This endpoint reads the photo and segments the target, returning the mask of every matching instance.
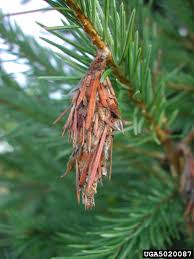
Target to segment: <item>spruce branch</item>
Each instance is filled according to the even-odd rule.
[[[138,237],[142,235],[142,233],[145,229],[145,224],[147,228],[151,227],[151,224],[153,224],[151,218],[157,217],[158,213],[160,212],[161,208],[166,206],[168,203],[172,202],[173,199],[177,193],[177,192],[173,190],[173,191],[164,197],[155,204],[154,205],[154,209],[153,207],[152,211],[146,212],[144,215],[142,212],[142,216],[139,219],[139,221],[132,230],[133,232],[133,234],[132,235],[129,230],[129,234],[129,238],[126,238],[122,244],[118,248],[116,257],[113,258],[117,259],[119,255],[126,243],[131,242],[133,246],[134,244],[133,242],[130,237],[134,235],[133,239],[138,239]],[[147,222],[147,224],[144,223]],[[130,245],[129,246],[130,248]]]
[[[168,129],[168,124],[165,117],[165,122],[160,123],[156,120],[158,120],[157,116],[153,116],[152,112],[148,108],[149,105],[146,102],[143,97],[137,97],[135,88],[132,84],[132,81],[125,76],[119,67],[114,61],[113,54],[108,46],[109,45],[105,41],[97,31],[90,18],[89,17],[89,13],[86,17],[86,11],[83,7],[83,11],[79,6],[78,3],[73,0],[64,0],[64,6],[68,8],[74,13],[74,16],[69,17],[68,12],[66,13],[72,22],[81,26],[95,46],[100,50],[105,53],[107,58],[106,63],[111,67],[112,71],[115,76],[120,82],[123,85],[127,88],[129,97],[130,99],[141,112],[141,113],[145,119],[152,128],[156,137],[160,141],[163,146],[173,174],[177,174],[179,171],[179,157],[177,153],[177,148],[176,144],[172,140],[171,133]],[[138,49],[138,31],[135,35],[134,47],[133,51],[137,54],[137,53],[142,50]],[[131,38],[130,33],[132,33],[130,28],[131,24],[130,21],[128,27],[129,39]],[[62,51],[62,47],[57,46],[57,44],[48,40],[45,40],[49,43],[59,47]],[[147,57],[146,64],[148,64],[150,57],[150,48]],[[155,98],[153,101],[153,103],[159,100],[156,92]],[[82,63],[87,63],[80,55],[80,59],[82,59]],[[44,0],[49,3],[50,3],[50,0]],[[51,5],[58,6],[51,2]],[[53,34],[57,35],[55,32]],[[67,50],[65,49],[68,55]]]
[[[146,196],[139,197],[140,204],[136,204],[136,197],[133,201],[136,205],[130,209],[127,207],[114,209],[110,209],[110,215],[96,217],[101,223],[105,223],[105,227],[101,231],[97,230],[86,234],[90,239],[90,241],[87,245],[81,240],[77,241],[73,240],[73,242],[79,242],[79,246],[72,244],[70,245],[80,250],[75,255],[82,257],[87,256],[92,258],[100,254],[102,259],[103,257],[110,258],[125,258],[130,255],[131,258],[137,258],[137,252],[139,240],[140,238],[143,249],[148,249],[153,246],[161,249],[165,243],[171,243],[172,238],[179,235],[177,228],[178,222],[175,217],[180,210],[176,203],[177,192],[172,185],[167,188],[164,188],[169,181],[162,181],[155,177],[153,177],[151,181],[152,184],[162,183],[164,191],[158,192],[158,194],[153,201],[148,190],[148,192]],[[102,244],[96,249],[101,239]],[[160,238],[158,238],[158,233],[160,233]],[[143,203],[145,206],[141,207]],[[153,209],[149,210],[151,206]],[[171,213],[175,211],[176,209],[176,213]],[[167,216],[169,220],[166,220]]]
[[[160,119],[163,115],[161,112],[160,108],[158,108],[158,113],[154,114],[152,108],[156,105],[159,107],[163,105],[161,101],[162,97],[162,87],[158,89],[154,96],[150,96],[148,100],[145,95],[154,94],[150,88],[150,93],[146,93],[146,86],[142,83],[143,90],[141,96],[137,96],[138,88],[135,84],[134,80],[129,80],[128,74],[124,74],[115,61],[115,58],[112,51],[111,38],[109,34],[106,39],[101,37],[101,34],[106,35],[110,33],[107,29],[106,33],[96,24],[92,20],[89,14],[88,7],[84,5],[80,7],[76,1],[72,0],[62,0],[59,5],[49,0],[44,0],[46,1],[55,7],[64,5],[67,9],[71,10],[73,15],[69,15],[68,11],[65,13],[61,11],[70,21],[70,27],[74,24],[80,25],[89,37],[98,50],[100,50],[105,53],[107,58],[106,62],[111,68],[113,73],[118,80],[128,91],[129,98],[135,105],[153,130],[154,134],[163,146],[172,172],[175,175],[181,173],[179,167],[179,160],[180,158],[178,152],[177,144],[173,142],[171,133],[168,129],[168,123],[166,118]],[[132,69],[134,70],[140,60],[139,59],[141,50],[138,46],[138,32],[135,32],[134,42],[132,42],[133,48],[126,47],[124,48],[131,51],[128,53],[129,59],[132,51],[136,59],[136,65]],[[72,57],[80,60],[82,64],[87,65],[88,61],[82,55],[78,55],[74,53],[70,53],[70,51],[49,40],[44,39],[49,43],[57,47]],[[129,43],[132,38],[132,31],[131,27],[133,23],[134,12],[128,25],[128,30],[127,39],[124,40],[125,44]],[[104,14],[98,2],[98,10],[101,14],[103,22],[106,22],[108,27],[108,21],[106,17],[108,11]],[[143,69],[149,70],[148,65],[150,58],[150,48],[148,48],[145,62],[145,66]],[[120,53],[122,57],[120,59],[119,66],[123,61],[126,53]],[[52,29],[52,33],[60,38],[64,36],[59,36]],[[97,31],[95,26],[99,27]],[[114,7],[116,8],[114,1]]]
[[[98,33],[93,24],[89,12],[86,16],[87,11],[83,7],[83,11],[79,6],[74,0],[65,0],[65,6],[69,7],[74,13],[75,17],[71,18],[76,24],[80,24],[89,37],[92,42],[102,53],[106,53],[107,58],[106,63],[110,66],[115,77],[119,80],[121,84],[125,85],[125,89],[127,86],[128,94],[130,99],[139,109],[146,120],[152,127],[154,131],[156,136],[164,147],[165,152],[171,171],[173,175],[181,175],[182,171],[180,165],[181,156],[179,150],[177,143],[174,143],[171,137],[171,133],[168,129],[168,124],[166,118],[164,123],[157,122],[157,118],[149,111],[148,106],[146,102],[143,98],[137,98],[135,88],[132,84],[132,81],[125,76],[123,73],[115,62],[109,44],[108,35],[106,41],[105,41],[104,37],[108,34],[108,30],[103,31],[103,39],[99,33]],[[138,34],[136,31],[134,43],[135,45],[134,51],[136,54],[137,59],[136,61],[137,63],[138,59],[142,49],[138,49]],[[108,21],[106,17],[108,10],[105,14],[104,21],[108,27]],[[147,57],[147,62],[149,61],[150,52]],[[122,54],[121,61],[125,55],[126,54]],[[128,30],[130,38],[130,29]],[[130,22],[128,27],[130,28]]]
[[[46,27],[51,33],[56,32],[64,42],[60,47],[71,47],[69,52],[63,50],[57,57],[28,37],[24,37],[21,31],[14,26],[8,26],[7,19],[2,19],[1,35],[7,47],[16,46],[15,54],[19,58],[24,57],[30,68],[30,73],[24,74],[30,79],[25,88],[13,78],[4,73],[0,79],[0,147],[2,141],[9,144],[13,151],[2,154],[0,149],[0,197],[1,241],[0,258],[12,258],[18,257],[31,259],[38,258],[142,258],[142,250],[151,248],[160,249],[193,249],[193,240],[187,241],[187,229],[183,221],[183,206],[178,192],[179,178],[181,178],[181,193],[186,203],[185,217],[188,223],[193,223],[194,216],[193,181],[194,172],[193,141],[193,101],[192,86],[194,81],[193,72],[193,54],[182,42],[183,37],[178,37],[174,40],[167,35],[152,35],[153,16],[153,12],[147,12],[147,4],[140,6],[138,1],[118,0],[75,0],[109,48],[115,63],[130,82],[135,94],[129,97],[121,87],[128,88],[128,86],[119,84],[115,89],[126,127],[125,134],[118,132],[115,141],[113,158],[114,177],[113,182],[102,190],[102,195],[98,196],[97,207],[94,213],[85,213],[75,202],[75,196],[70,194],[72,190],[72,179],[67,178],[64,185],[53,172],[63,173],[64,166],[71,152],[66,139],[59,136],[59,130],[49,125],[60,112],[62,106],[68,107],[70,98],[75,89],[67,95],[62,94],[67,92],[58,84],[76,85],[82,78],[95,54],[95,48],[78,23],[73,11],[61,0],[47,0],[69,19],[63,21],[64,27]],[[161,20],[168,23],[165,29],[171,29],[177,35],[177,29],[182,26],[192,32],[192,27],[188,24],[189,10],[183,13],[186,2],[181,0],[171,1],[165,0],[163,4],[167,7],[165,13],[174,14],[178,2],[182,7],[177,19],[174,15],[162,16]],[[132,133],[141,120],[146,121],[137,107],[131,100],[132,96],[142,101],[158,126],[164,130],[170,128],[166,133],[169,138],[160,145],[156,145],[153,140],[153,125],[149,122],[137,129],[137,136]],[[135,4],[137,9],[137,23],[144,41],[141,58],[137,59],[139,48],[135,41],[133,32],[129,42],[127,54],[120,63],[123,52],[127,25],[126,20]],[[116,77],[108,67],[100,80],[101,84],[109,75],[114,86]],[[172,177],[168,168],[175,162],[180,167],[177,171],[180,177]],[[155,66],[158,46],[165,56],[159,67]],[[60,88],[63,99],[54,101],[49,95]],[[151,41],[153,48],[151,62],[148,62],[147,45]],[[155,83],[152,76],[155,67],[161,71]],[[161,112],[169,115],[168,126],[163,123],[164,116],[159,119]],[[145,75],[140,79],[137,75],[149,68],[149,81]],[[144,15],[151,19],[146,27],[144,23]],[[165,105],[159,108],[164,94],[166,95]],[[123,5],[117,6],[125,1],[128,12],[123,11]],[[160,32],[164,23],[156,21]],[[180,114],[173,124],[176,109]],[[110,10],[106,11],[105,2],[110,4]],[[63,65],[70,69],[64,75]],[[165,93],[160,86],[166,83]],[[6,53],[12,53],[12,48],[7,48]],[[173,160],[168,163],[167,156]],[[154,19],[158,14],[154,10]],[[163,146],[168,146],[164,153]],[[139,112],[133,115],[134,109]],[[68,37],[71,29],[72,37]],[[76,54],[76,58],[71,57]]]
[[[125,77],[113,59],[113,56],[110,50],[106,44],[97,32],[93,25],[90,21],[88,17],[85,16],[85,15],[80,8],[75,2],[74,0],[64,0],[69,7],[70,8],[74,11],[76,17],[84,30],[88,35],[95,46],[99,49],[103,50],[108,53],[107,58],[107,62],[110,66],[111,67],[113,72],[116,77],[123,85],[127,86],[128,92],[128,94],[130,98],[140,109],[143,115],[150,124],[154,127],[156,134],[160,141],[165,143],[169,137],[167,131],[162,129],[157,123],[153,117],[149,112],[143,100],[140,100],[135,97],[135,92],[132,87],[132,83]]]
[[[93,43],[97,48],[108,52],[107,57],[107,64],[109,64],[114,74],[118,80],[128,88],[128,94],[131,101],[141,110],[142,114],[150,125],[152,125],[157,137],[163,145],[167,157],[170,164],[171,170],[175,175],[178,169],[179,159],[177,155],[176,146],[171,139],[171,135],[167,129],[163,129],[156,121],[152,115],[148,110],[146,105],[143,100],[136,98],[135,93],[132,87],[132,83],[125,77],[115,62],[112,54],[110,50],[106,44],[99,35],[88,17],[87,18],[80,8],[75,2],[74,0],[64,0],[71,10],[73,10],[79,22],[82,26],[83,30],[86,32]]]

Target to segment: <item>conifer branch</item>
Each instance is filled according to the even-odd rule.
[[[153,117],[148,110],[144,101],[136,98],[135,96],[135,92],[132,88],[132,84],[123,74],[115,62],[114,62],[112,54],[110,50],[106,44],[102,39],[95,29],[90,20],[85,15],[80,8],[75,2],[74,0],[64,0],[71,10],[73,10],[77,18],[83,29],[88,35],[93,43],[97,48],[110,53],[107,53],[107,63],[111,68],[114,74],[118,80],[128,88],[128,93],[129,97],[137,107],[141,110],[142,114],[150,125],[152,125],[157,137],[162,144],[164,148],[167,158],[169,162],[172,174],[177,175],[175,174],[180,173],[179,161],[180,157],[177,153],[177,148],[176,144],[172,141],[170,133],[167,129],[163,129],[156,121]]]
[[[142,231],[138,231],[141,229],[143,230],[144,229],[143,226],[145,223],[146,222],[150,222],[147,224],[151,224],[153,222],[148,220],[152,217],[153,217],[157,216],[158,212],[159,212],[161,207],[162,207],[168,203],[170,203],[173,199],[177,193],[174,189],[173,191],[166,196],[164,197],[155,204],[154,208],[150,211],[141,216],[143,217],[141,218],[140,218],[138,223],[135,226],[133,230],[134,236],[134,240],[136,237],[137,239],[140,234],[141,236]],[[129,232],[129,238],[128,238],[122,243],[121,244],[117,251],[117,253],[115,259],[118,258],[119,255],[123,248],[126,243],[130,241],[131,243],[131,239],[130,230]],[[139,234],[136,234],[137,233]]]
[[[111,52],[105,43],[97,32],[92,24],[79,7],[75,2],[74,0],[64,0],[69,7],[70,8],[74,11],[77,18],[79,22],[82,26],[84,30],[89,36],[94,45],[99,49],[109,52],[107,56],[107,62],[110,66],[111,67],[113,72],[116,77],[120,82],[128,87],[128,92],[130,99],[139,107],[142,112],[143,115],[146,119],[154,128],[157,136],[161,142],[165,142],[168,138],[168,135],[166,131],[161,128],[160,127],[150,113],[149,113],[145,104],[142,100],[139,100],[134,97],[135,93],[131,86],[131,82],[125,77],[116,64],[113,59],[112,53]]]
[[[68,8],[74,12],[77,21],[82,27],[98,50],[100,50],[106,54],[106,63],[111,67],[112,71],[115,76],[120,82],[122,84],[127,88],[129,97],[132,102],[139,108],[143,116],[149,124],[152,126],[157,137],[163,146],[173,175],[181,174],[180,163],[180,155],[178,151],[178,145],[172,141],[170,130],[169,132],[167,128],[167,123],[163,124],[163,128],[159,124],[149,111],[146,104],[143,100],[136,97],[134,88],[132,87],[132,83],[123,73],[115,62],[111,51],[105,42],[98,33],[92,23],[90,19],[86,16],[77,3],[73,0],[63,0]]]
[[[91,23],[106,46],[105,51],[92,43],[75,15],[75,11],[68,6],[66,0],[45,0],[51,7],[64,15],[63,26],[43,27],[62,40],[64,44],[45,40],[62,51],[55,56],[46,48],[37,43],[32,37],[25,35],[19,27],[10,23],[6,18],[1,21],[0,34],[5,53],[12,54],[28,66],[24,84],[12,73],[2,70],[0,76],[0,195],[1,241],[0,258],[63,258],[142,258],[142,249],[166,249],[171,248],[184,250],[193,248],[193,240],[187,240],[187,230],[194,231],[194,160],[193,148],[194,134],[192,121],[193,113],[193,53],[185,46],[184,41],[191,41],[192,25],[191,6],[185,0],[165,1],[163,13],[148,11],[148,5],[139,5],[139,1],[115,0],[73,0]],[[75,147],[79,135],[81,145],[84,139],[84,147],[79,150],[88,152],[94,150],[96,137],[100,140],[94,160],[84,154],[75,165],[77,195],[79,199],[80,186],[86,194],[83,183],[88,182],[87,196],[83,196],[86,206],[91,200],[90,192],[96,184],[95,176],[106,174],[105,168],[110,172],[107,176],[112,176],[106,158],[112,158],[112,134],[104,142],[107,128],[120,125],[114,115],[112,119],[113,124],[103,116],[101,102],[104,106],[105,114],[110,113],[105,95],[111,94],[110,88],[102,87],[110,75],[119,83],[118,71],[128,80],[116,87],[118,100],[121,108],[125,127],[124,132],[116,132],[115,151],[113,163],[114,178],[109,188],[103,187],[103,194],[97,202],[95,213],[84,213],[75,204],[75,195],[69,195],[72,190],[72,178],[66,178],[65,184],[55,175],[64,173],[64,164],[71,153],[67,138],[61,139],[57,129],[49,124],[61,112],[61,107],[67,108],[66,117],[70,113],[68,109],[70,98],[77,94],[86,77],[88,90],[83,101],[78,105],[84,94],[84,85],[81,89],[73,122],[68,129],[73,137]],[[95,53],[110,54],[116,66],[115,70],[110,60],[104,59],[103,74],[99,76],[89,66]],[[156,134],[155,126],[164,131],[165,135],[159,146],[155,145],[153,138]],[[84,131],[78,112],[91,123],[91,117],[95,127],[90,127],[91,131]],[[140,39],[145,41],[144,47],[138,40],[138,33],[134,32],[134,8],[136,8],[137,18],[137,26],[140,30]],[[92,177],[86,178],[85,169],[79,180],[79,168],[87,166],[91,165]],[[160,63],[156,51],[159,47],[166,58]],[[101,164],[104,168],[96,167],[103,154],[104,160]],[[74,147],[75,152],[71,158],[78,158],[79,151]],[[183,223],[183,204],[182,199],[185,204],[184,218],[188,228]],[[90,98],[92,92],[97,92],[97,98]],[[64,119],[64,111],[56,120]],[[60,100],[54,98],[55,94],[61,94]],[[147,43],[151,43],[153,52],[147,47]],[[182,10],[176,14],[178,3]],[[90,112],[86,114],[85,109],[90,105]],[[78,86],[70,90],[71,86],[80,82]],[[122,3],[126,2],[127,13]],[[95,138],[91,137],[92,132],[96,133]],[[169,115],[166,124],[165,114]],[[94,82],[89,76],[97,78]],[[171,167],[175,176],[169,172]],[[98,181],[99,191],[102,183]],[[11,204],[13,213],[9,213]],[[73,33],[69,39],[69,31]],[[102,61],[98,67],[102,69]],[[178,109],[180,116],[176,117]],[[97,79],[100,84],[96,87]]]

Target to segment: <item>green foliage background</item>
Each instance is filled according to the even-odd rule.
[[[12,147],[12,151],[0,153],[0,258],[34,259],[55,258],[142,258],[142,250],[151,248],[158,249],[192,249],[194,240],[188,236],[186,225],[183,217],[184,205],[178,191],[179,179],[171,174],[162,148],[151,125],[147,122],[137,106],[133,104],[128,96],[126,87],[120,83],[111,71],[107,70],[117,95],[122,116],[128,123],[124,133],[120,133],[115,136],[113,157],[113,176],[111,182],[104,180],[103,187],[99,186],[96,198],[96,209],[86,212],[83,207],[77,205],[75,194],[75,177],[74,173],[61,180],[60,176],[64,171],[72,148],[66,137],[60,137],[62,124],[53,127],[52,123],[70,102],[70,90],[77,85],[86,72],[96,50],[63,0],[46,0],[50,5],[56,7],[65,7],[60,12],[64,14],[63,27],[45,28],[51,33],[63,40],[63,44],[59,45],[49,40],[49,36],[43,40],[59,48],[62,52],[56,53],[39,45],[33,38],[25,35],[19,27],[10,23],[6,18],[1,17],[0,30],[0,37],[6,45],[6,52],[12,53],[30,67],[25,74],[26,80],[25,86],[21,85],[1,67],[0,90],[0,141],[5,141]],[[150,1],[144,3],[140,0],[127,1],[94,1],[86,0],[77,2],[111,50],[114,60],[126,78],[130,81],[137,99],[143,101],[151,115],[162,128],[165,124],[171,130],[173,138],[178,141],[184,137],[193,127],[194,115],[194,0]],[[50,99],[50,93],[61,90],[62,100]],[[186,31],[186,35],[181,35],[181,31]]]

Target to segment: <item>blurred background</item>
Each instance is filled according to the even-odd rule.
[[[48,11],[49,6],[46,2],[42,1],[35,0],[31,1],[18,1],[20,0],[14,1],[11,5],[8,1],[1,0],[0,2],[1,12],[5,15],[4,20],[9,21],[12,25],[17,24],[21,28],[23,33],[27,36],[33,36],[34,40],[39,44],[47,48],[53,49],[56,51],[60,51],[52,46],[48,44],[39,38],[46,35],[51,39],[54,37],[48,33],[42,28],[36,22],[45,23],[49,26],[54,26],[61,25],[61,21],[62,15],[58,12],[54,10]],[[16,80],[19,80],[20,84],[25,83],[25,71],[30,68],[21,60],[18,60],[18,62],[15,62],[15,58],[14,54],[7,51],[2,51],[6,49],[6,44],[3,44],[3,41],[1,39],[1,64],[4,69],[9,73],[13,74]],[[57,37],[53,38],[58,42],[61,42]],[[43,9],[43,11],[40,10]]]
[[[86,212],[83,206],[77,204],[75,190],[75,176],[74,171],[62,180],[60,176],[64,173],[71,150],[67,137],[61,137],[61,130],[64,121],[54,127],[53,122],[70,102],[69,91],[78,85],[95,54],[95,50],[83,31],[75,29],[63,31],[56,35],[54,27],[65,25],[67,19],[57,11],[44,10],[50,6],[44,1],[37,0],[25,1],[10,1],[0,0],[0,169],[0,259],[38,259],[59,257],[64,258],[80,258],[79,253],[85,258],[126,258],[131,249],[135,255],[142,253],[142,249],[149,247],[182,249],[192,247],[192,242],[185,233],[185,225],[183,217],[184,207],[173,180],[170,175],[163,150],[154,140],[146,129],[142,134],[136,135],[132,126],[135,121],[133,115],[135,113],[126,93],[119,82],[111,77],[118,99],[123,118],[129,122],[125,134],[116,134],[115,139],[113,157],[113,176],[111,181],[105,180],[98,190],[95,209]],[[165,1],[157,1],[125,0],[128,21],[132,10],[136,8],[136,27],[139,31],[139,41],[146,49],[152,43],[151,70],[160,74],[159,80],[166,86],[165,93],[169,101],[165,113],[175,116],[171,128],[174,139],[180,139],[187,134],[193,125],[194,76],[193,18],[194,2],[181,0]],[[179,115],[179,120],[175,120],[177,113],[175,107],[182,109]],[[43,25],[50,27],[53,33],[46,31]],[[79,52],[82,62],[76,59]],[[61,0],[50,1],[53,5]],[[158,209],[158,203],[165,206]],[[149,244],[147,236],[151,239]],[[118,5],[123,1],[117,1]],[[101,253],[97,250],[101,247]],[[54,44],[48,42],[53,40]]]

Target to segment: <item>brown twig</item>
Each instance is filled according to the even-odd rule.
[[[143,115],[149,124],[152,125],[155,131],[156,135],[162,144],[164,148],[167,160],[171,169],[172,174],[177,175],[183,175],[182,168],[182,163],[181,163],[184,158],[184,153],[179,146],[183,143],[178,144],[173,141],[171,137],[171,132],[167,128],[167,123],[164,125],[165,129],[160,126],[152,115],[148,110],[146,105],[143,100],[140,100],[136,98],[134,89],[132,87],[131,81],[127,79],[115,62],[112,55],[111,51],[95,29],[93,25],[90,21],[85,15],[77,4],[74,0],[63,0],[68,5],[69,9],[73,11],[78,21],[93,43],[97,48],[106,54],[106,64],[110,66],[113,72],[116,77],[121,83],[127,87],[129,96],[131,101],[137,105],[140,109]],[[185,140],[184,145],[188,145],[190,141],[194,138],[194,133],[191,133]],[[184,167],[188,164],[184,163]]]
[[[143,100],[140,100],[135,97],[135,91],[133,90],[131,82],[125,77],[120,69],[114,61],[111,52],[105,43],[97,32],[92,24],[88,18],[84,14],[80,8],[75,2],[74,0],[64,0],[71,10],[73,10],[79,22],[82,26],[83,30],[87,33],[94,45],[99,49],[100,49],[110,53],[107,56],[107,64],[109,64],[114,74],[118,80],[128,88],[128,93],[130,100],[138,106],[142,113],[145,118],[150,125],[152,125],[155,131],[156,135],[164,147],[166,155],[168,160],[173,174],[177,174],[179,171],[179,156],[177,156],[177,150],[176,146],[172,140],[169,131],[161,128],[147,109],[146,105]]]
[[[132,85],[130,81],[123,74],[119,68],[114,61],[112,55],[111,51],[109,49],[106,44],[99,35],[90,21],[83,13],[81,9],[79,7],[75,2],[74,0],[64,0],[69,7],[74,11],[75,15],[79,21],[82,26],[84,30],[88,35],[95,46],[99,49],[103,49],[109,52],[108,58],[107,62],[110,66],[111,67],[114,74],[120,82],[128,87],[128,93],[131,100],[139,107],[142,112],[143,115],[150,124],[153,125],[157,136],[161,142],[165,142],[169,138],[167,132],[161,128],[160,127],[152,116],[148,111],[146,106],[142,100],[136,99],[136,97],[134,97],[135,93],[131,86]]]

